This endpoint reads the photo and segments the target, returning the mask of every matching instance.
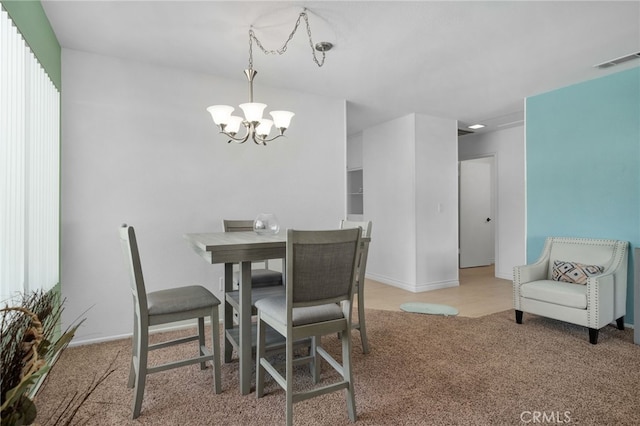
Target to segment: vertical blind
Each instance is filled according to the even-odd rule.
[[[49,290],[59,282],[59,186],[60,178],[59,160],[60,144],[60,94],[4,10],[0,10],[0,276],[0,302],[11,303],[12,298],[19,298],[21,294],[40,289]]]

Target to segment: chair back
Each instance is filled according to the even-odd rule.
[[[233,220],[223,219],[223,226],[224,232],[239,232],[254,231],[254,220]],[[255,265],[259,265],[259,267],[264,267],[265,269],[269,269],[269,260],[264,260],[262,261],[253,261],[252,264]]]
[[[300,231],[288,229],[287,233],[286,252],[286,264],[287,270],[286,279],[287,307],[311,306],[351,300],[360,250],[361,230],[357,229],[310,231]]]
[[[362,238],[371,238],[372,222],[370,221],[351,221],[342,219],[340,222],[340,229],[358,228],[358,227],[362,228]]]
[[[254,231],[254,220],[228,220],[224,219],[223,224],[224,232],[233,232]]]
[[[372,230],[372,221],[358,221],[340,220],[340,229],[358,228],[358,227],[362,229],[362,238],[370,238]],[[357,276],[357,280],[358,284],[362,281],[364,281],[364,275],[366,268],[367,260],[368,256],[369,242],[363,243],[357,265],[358,269]]]
[[[121,245],[126,266],[129,273],[130,281],[130,286],[134,301],[134,309],[137,309],[139,314],[147,313],[147,299],[143,275],[136,237],[134,227],[123,224],[120,229],[120,235]]]
[[[563,261],[578,262],[583,264],[603,266],[605,273],[617,270],[621,265],[622,256],[626,258],[627,242],[614,240],[581,238],[557,237],[548,237],[543,252],[549,260],[549,264],[547,274],[549,279],[551,279],[554,261]],[[622,274],[626,283],[626,267]]]

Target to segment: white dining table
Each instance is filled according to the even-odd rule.
[[[202,257],[211,264],[224,264],[224,288],[225,292],[224,313],[224,359],[225,363],[231,362],[233,347],[237,350],[239,361],[239,380],[241,394],[245,395],[251,392],[252,372],[252,350],[255,340],[255,334],[252,330],[251,275],[251,267],[252,261],[286,258],[286,232],[282,231],[277,234],[266,234],[262,235],[252,231],[241,232],[188,233],[183,235],[190,246]],[[233,264],[239,264],[239,286],[238,293],[234,293],[233,284]],[[234,308],[238,311],[238,325],[234,326],[233,313]]]

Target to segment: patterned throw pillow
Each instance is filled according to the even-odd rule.
[[[597,275],[603,272],[604,267],[595,265],[585,265],[580,263],[555,260],[552,271],[552,280],[586,285],[588,276],[589,277]]]

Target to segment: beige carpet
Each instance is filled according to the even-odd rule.
[[[601,330],[598,345],[588,344],[587,329],[525,314],[524,325],[516,325],[511,310],[480,318],[444,317],[398,312],[368,310],[367,314],[371,351],[367,356],[361,353],[358,332],[354,333],[353,354],[358,425],[508,425],[554,423],[606,425],[640,425],[640,347],[633,344],[632,330],[619,331],[612,327]],[[149,376],[141,416],[135,421],[130,420],[132,391],[126,387],[129,362],[130,340],[123,340],[101,344],[67,349],[47,380],[36,400],[39,411],[38,424],[54,424],[55,410],[76,392],[83,393],[94,378],[104,373],[116,355],[115,370],[89,397],[77,413],[72,424],[93,425],[278,425],[284,423],[284,392],[271,382],[264,398],[257,400],[254,393],[242,397],[238,390],[237,362],[222,365],[223,394],[214,395],[210,370],[202,371],[196,365]],[[294,405],[294,423],[300,425],[349,425],[344,396],[341,391]],[[338,339],[331,335],[324,340],[330,352],[339,353]],[[308,374],[302,369],[299,386],[309,386]],[[331,380],[330,368],[325,365],[323,377]]]

